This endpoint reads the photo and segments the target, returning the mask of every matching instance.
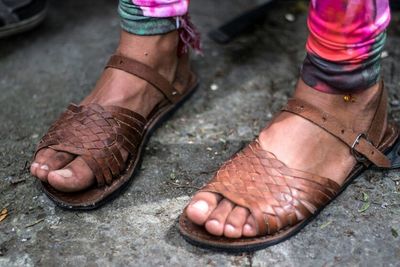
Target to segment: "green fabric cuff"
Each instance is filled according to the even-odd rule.
[[[118,10],[121,20],[121,25],[122,29],[130,33],[138,35],[155,35],[164,34],[172,31],[177,29],[177,24],[175,18],[161,18],[147,17],[143,16],[142,10],[137,6],[133,4],[130,0],[120,0],[119,3]]]

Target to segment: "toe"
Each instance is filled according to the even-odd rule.
[[[70,163],[62,169],[49,172],[48,176],[48,180],[49,184],[59,191],[68,192],[74,192],[82,190],[87,188],[94,184],[95,180],[94,176],[91,170],[81,157],[77,157]]]
[[[49,167],[46,163],[46,161],[56,153],[54,150],[50,149],[41,149],[36,155],[34,161],[31,165],[30,170],[32,175],[36,177],[42,181],[47,181],[47,176],[49,171]]]
[[[36,154],[34,159],[30,167],[30,171],[32,175],[40,179],[38,176],[37,172],[39,171],[41,166],[45,161],[47,159],[46,154],[50,152],[48,152],[46,151],[50,149],[42,149]]]
[[[30,169],[32,175],[37,177],[42,181],[46,182],[49,172],[53,170],[59,169],[64,167],[73,160],[74,156],[68,153],[62,152],[58,152],[50,148],[46,149],[43,149],[38,152],[32,164]]]
[[[194,223],[201,225],[205,223],[207,219],[217,206],[222,197],[218,194],[207,192],[198,192],[192,199],[188,206],[187,205],[186,213],[189,219]]]
[[[44,148],[46,149],[42,149],[39,151],[38,152],[35,157],[34,162],[38,163],[40,165],[46,164],[46,162],[48,159],[56,154],[56,151],[52,149],[48,148]]]
[[[30,171],[31,175],[35,176],[36,177],[37,177],[37,173],[36,175],[37,170],[39,167],[40,166],[39,163],[38,163],[34,161],[34,163],[33,161],[30,167]]]
[[[49,172],[49,166],[46,164],[41,164],[43,165],[39,165],[36,170],[36,177],[42,181],[46,182],[47,181],[47,177]]]
[[[64,152],[59,152],[57,150],[55,154],[54,154],[46,160],[46,164],[48,165],[50,171],[55,170],[61,169],[63,168],[72,161],[75,157],[74,155]]]
[[[252,214],[248,215],[247,219],[243,227],[242,234],[243,236],[248,237],[253,237],[257,235],[257,230],[256,223],[253,216],[251,215]]]
[[[222,199],[219,203],[215,210],[211,213],[205,225],[206,230],[210,233],[214,235],[219,236],[223,235],[225,226],[225,223],[228,216],[231,212],[235,206],[232,202],[226,199]]]
[[[226,237],[233,238],[238,238],[242,236],[242,230],[244,226],[248,216],[250,213],[248,209],[238,206],[236,206],[228,216],[228,217],[225,223],[224,234]]]

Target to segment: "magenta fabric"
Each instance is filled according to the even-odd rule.
[[[380,55],[383,49],[386,38],[385,30],[390,22],[390,9],[388,0],[311,0],[308,19],[309,35],[306,46],[308,57],[303,68],[303,76],[307,84],[321,91],[334,92],[341,89],[346,90],[358,90],[375,83],[380,71]]]
[[[160,18],[171,17],[181,16],[187,13],[189,4],[189,0],[132,0],[132,3],[138,6],[142,11],[144,16],[151,17],[156,17]]]

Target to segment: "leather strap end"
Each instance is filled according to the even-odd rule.
[[[391,162],[384,154],[380,153],[382,155],[377,156],[373,159],[367,157],[374,165],[380,168],[391,168],[392,165]]]
[[[380,168],[390,168],[391,166],[391,161],[380,151],[369,142],[365,139],[360,139],[359,143],[358,144],[354,149],[359,153],[369,160],[372,163],[376,166]]]

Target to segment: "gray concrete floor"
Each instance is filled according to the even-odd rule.
[[[70,212],[59,209],[40,192],[37,182],[29,175],[26,167],[40,137],[69,102],[77,102],[89,92],[117,44],[119,27],[115,1],[101,0],[71,1],[57,1],[53,0],[45,23],[31,32],[0,41],[0,209],[8,208],[9,216],[0,223],[0,266],[272,266],[400,266],[400,195],[400,176],[397,170],[380,172],[368,171],[355,182],[299,234],[286,242],[255,253],[238,255],[211,252],[188,245],[180,236],[177,230],[176,219],[196,188],[206,182],[219,165],[244,144],[253,138],[290,95],[297,77],[299,66],[304,56],[304,46],[306,35],[305,14],[286,3],[272,11],[265,22],[227,46],[219,46],[206,37],[207,31],[258,1],[214,1],[210,0],[192,1],[192,16],[203,35],[204,57],[194,57],[194,64],[202,79],[200,90],[153,136],[148,146],[140,172],[128,190],[115,200],[100,209],[90,212]],[[398,120],[400,116],[399,100],[400,72],[400,23],[397,12],[390,29],[387,47],[388,57],[384,59],[384,77],[389,90],[393,117]],[[293,24],[285,20],[285,13],[299,11]],[[363,193],[369,196],[370,207],[364,212],[358,212],[366,204],[362,200]],[[213,84],[218,86],[217,90],[210,90]]]

